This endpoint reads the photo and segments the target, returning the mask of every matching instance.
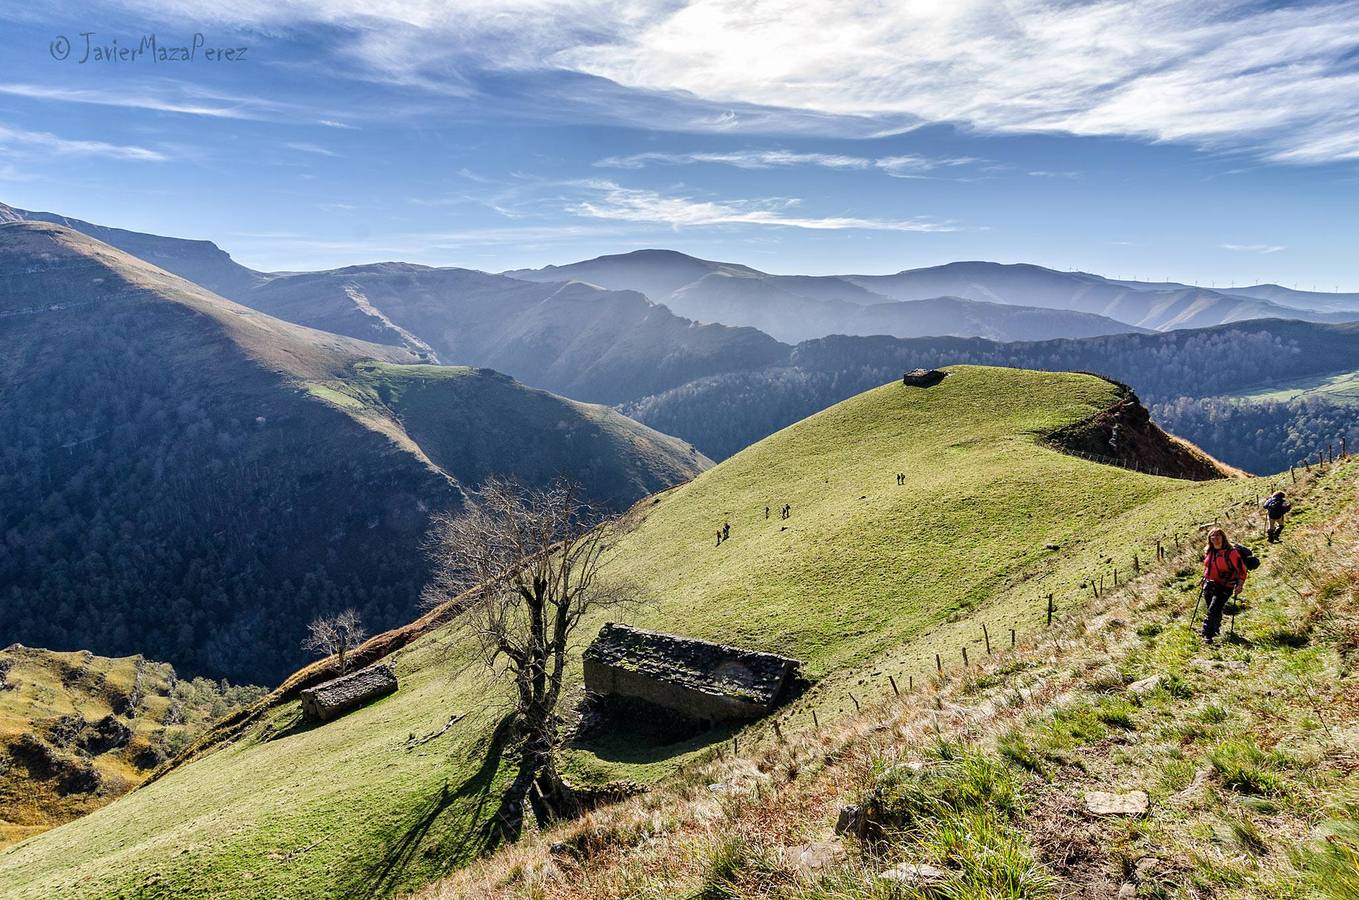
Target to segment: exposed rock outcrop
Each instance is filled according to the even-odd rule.
[[[301,692],[301,701],[305,719],[315,722],[326,722],[338,717],[358,707],[397,690],[398,684],[394,670],[387,664],[377,664],[323,683]]]
[[[1152,474],[1197,481],[1229,477],[1233,472],[1192,444],[1168,434],[1153,422],[1148,411],[1129,387],[1112,381],[1120,390],[1119,398],[1111,406],[1080,422],[1059,429],[1047,435],[1046,442],[1052,448],[1099,462],[1120,466]]]

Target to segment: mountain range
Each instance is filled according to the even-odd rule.
[[[299,663],[302,631],[309,618],[353,605],[377,628],[410,619],[426,578],[421,546],[432,513],[458,505],[464,489],[495,473],[539,483],[567,474],[615,509],[692,476],[710,463],[690,446],[604,408],[548,394],[486,369],[424,366],[411,350],[317,331],[240,305],[62,225],[20,220],[0,226],[0,523],[0,578],[6,604],[4,642],[89,649],[110,656],[145,651],[193,672],[256,681],[274,680]]]

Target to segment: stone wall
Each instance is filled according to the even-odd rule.
[[[799,678],[800,662],[786,657],[609,623],[605,625],[584,655],[585,690],[600,696],[638,699],[700,721],[711,722],[757,718],[768,714],[786,699],[790,686]]]

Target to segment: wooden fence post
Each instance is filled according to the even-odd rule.
[[[964,646],[962,649],[962,656],[964,667],[966,667],[969,665],[967,648]]]
[[[942,662],[940,654],[936,653],[936,666],[938,674],[942,674]]]
[[[1053,594],[1050,593],[1047,597],[1047,626],[1051,626],[1054,610]]]
[[[890,674],[888,679],[892,689],[895,696],[899,697],[900,693],[897,684],[894,679]]]
[[[991,644],[989,637],[989,632],[985,623],[982,623],[982,628],[986,651],[988,656],[992,654]]]
[[[1016,646],[1016,629],[1012,628],[1010,630],[1010,645],[1013,650]]]

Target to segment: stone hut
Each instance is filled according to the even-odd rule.
[[[637,700],[673,711],[700,723],[759,718],[771,712],[787,698],[790,687],[800,679],[800,662],[790,658],[610,623],[605,625],[584,655],[584,678],[587,692],[609,699]]]
[[[398,684],[393,668],[389,664],[379,663],[301,691],[301,703],[306,720],[314,722],[326,722],[345,714],[351,710],[397,690]]]
[[[947,373],[936,369],[918,368],[903,374],[902,381],[903,386],[931,387],[939,383],[946,377]]]

